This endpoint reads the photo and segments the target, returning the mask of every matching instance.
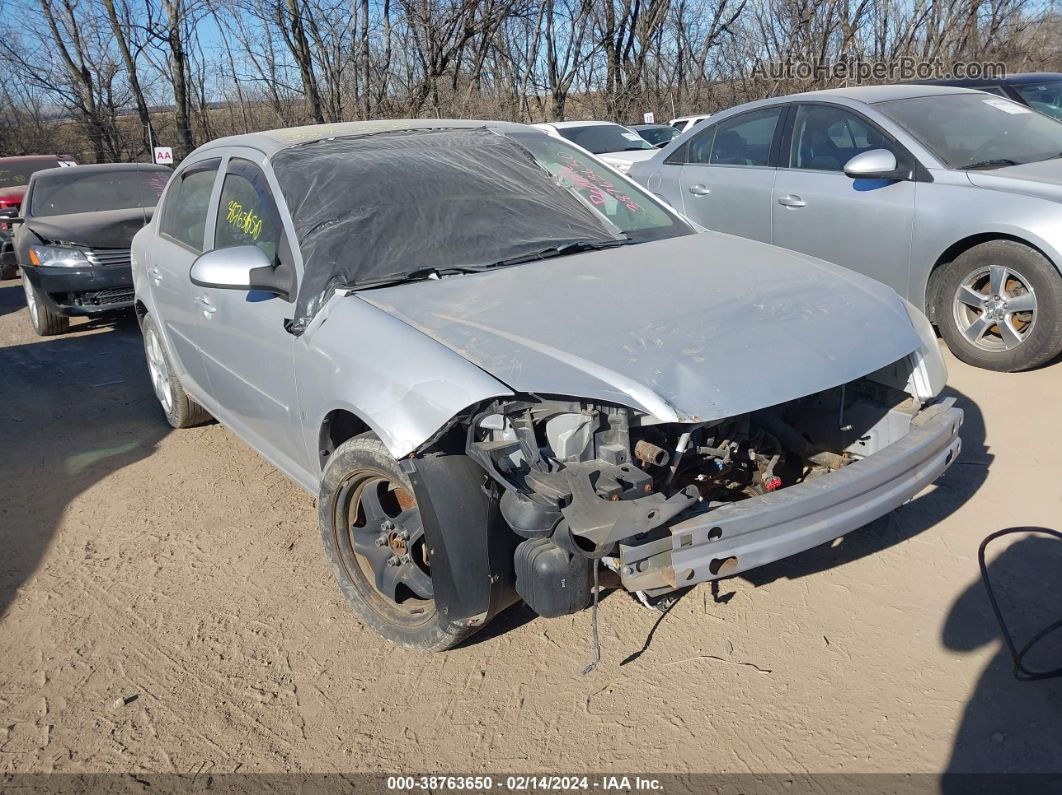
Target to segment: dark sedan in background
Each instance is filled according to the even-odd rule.
[[[1062,120],[1062,73],[1021,73],[998,78],[964,79],[947,79],[920,81],[920,84],[969,88],[993,93],[1023,104],[1054,118]]]
[[[6,218],[18,216],[23,198],[30,178],[37,171],[65,166],[76,166],[76,162],[69,155],[25,155],[0,158],[0,280],[11,279],[17,275],[17,267],[10,224],[6,222]]]
[[[642,138],[654,146],[658,147],[662,147],[681,134],[681,131],[674,127],[662,124],[637,124],[631,126],[631,129],[638,133]]]
[[[64,333],[68,329],[70,316],[97,314],[132,306],[133,294],[130,267],[130,247],[133,235],[150,220],[154,209],[170,175],[169,167],[135,163],[79,166],[38,171],[31,177],[22,206],[22,217],[16,220],[14,245],[33,327],[41,337]]]

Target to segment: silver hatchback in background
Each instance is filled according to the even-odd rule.
[[[1062,347],[1062,124],[1008,99],[962,88],[908,85],[861,87],[807,93],[749,103],[718,114],[630,170],[630,176],[705,228],[752,238],[837,263],[884,282],[927,313],[957,357],[977,366],[1004,371],[1028,369],[1050,361]]]

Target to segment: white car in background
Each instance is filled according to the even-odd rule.
[[[670,120],[669,125],[683,133],[692,128],[701,122],[709,118],[711,114],[696,115],[679,117]]]
[[[658,150],[632,129],[612,122],[598,121],[560,121],[562,122],[541,123],[530,125],[555,137],[560,137],[581,147],[622,173],[626,173],[634,163],[651,158]]]

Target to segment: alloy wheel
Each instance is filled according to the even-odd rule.
[[[27,278],[23,275],[23,286],[32,322],[35,327],[39,327],[40,323],[39,318],[40,311],[35,291]]]
[[[147,329],[145,333],[145,348],[150,377],[155,393],[167,415],[172,409],[173,405],[173,394],[169,374],[169,369],[157,335],[153,329]]]
[[[340,492],[337,506],[339,519],[345,517],[346,521],[336,527],[341,554],[348,569],[356,564],[363,577],[388,607],[396,608],[412,616],[423,614],[431,604],[434,595],[421,515],[414,498],[403,484],[395,482],[383,472],[363,470],[350,478]]]
[[[983,350],[993,352],[1013,350],[1025,342],[1036,323],[1037,301],[1035,293],[1027,278],[1013,268],[1003,265],[992,265],[974,270],[959,285],[953,300],[954,316],[958,329],[971,344]]]

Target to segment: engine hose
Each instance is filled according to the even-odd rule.
[[[1024,663],[1025,656],[1042,639],[1062,627],[1062,619],[1057,620],[1038,632],[1019,650],[1014,641],[998,603],[985,560],[986,549],[991,542],[1003,536],[1021,533],[1029,533],[1047,535],[1062,541],[1062,532],[1040,527],[1015,527],[996,531],[985,538],[980,545],[978,552],[978,561],[983,582],[993,611],[1014,664],[1013,676],[1020,681],[1038,681],[1062,676],[1062,666],[1050,670],[1036,671],[1028,669]]]

